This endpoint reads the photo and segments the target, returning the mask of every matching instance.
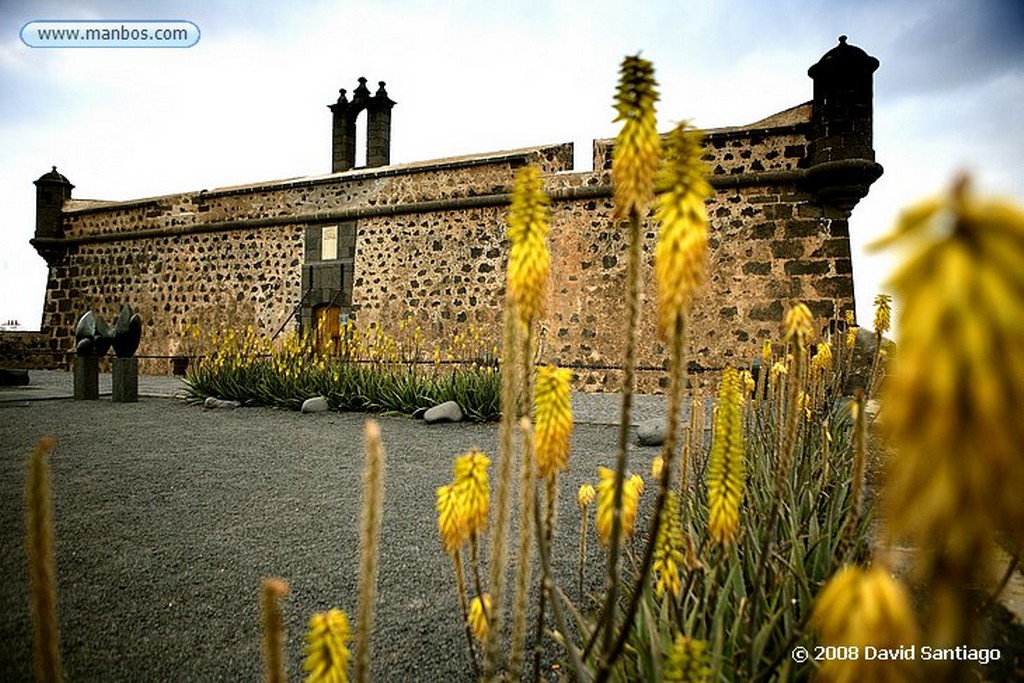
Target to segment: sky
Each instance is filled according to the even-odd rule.
[[[1024,4],[1015,0],[701,0],[615,1],[536,0],[490,3],[473,0],[230,0],[221,2],[144,0],[40,1],[0,0],[0,324],[16,319],[23,329],[39,329],[47,274],[45,263],[29,244],[34,231],[35,180],[55,165],[75,186],[75,198],[123,200],[330,172],[331,122],[328,108],[340,87],[353,91],[360,76],[384,82],[393,101],[392,164],[560,142],[575,142],[579,169],[588,168],[591,139],[615,136],[612,103],[621,58],[639,52],[654,63],[660,87],[659,128],[665,131],[684,118],[703,128],[748,124],[810,99],[813,85],[806,72],[843,34],[882,63],[875,75],[874,148],[885,173],[855,210],[850,221],[858,320],[870,325],[872,301],[895,264],[891,255],[868,253],[865,245],[891,228],[901,208],[944,190],[959,171],[970,172],[976,192],[1024,200]],[[188,20],[202,31],[197,45],[178,49],[45,49],[28,47],[19,36],[27,21],[61,19]]]

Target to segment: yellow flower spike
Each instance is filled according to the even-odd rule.
[[[310,619],[305,648],[306,658],[302,668],[309,673],[306,683],[348,683],[348,666],[351,655],[347,644],[353,639],[347,616],[343,611],[333,609],[328,612],[314,614]]]
[[[708,224],[705,201],[711,194],[711,188],[705,178],[699,135],[686,124],[680,124],[670,134],[666,160],[658,182],[663,192],[658,197],[656,217],[661,225],[655,250],[655,277],[658,289],[659,325],[663,338],[670,341],[676,333],[680,319],[685,319],[696,291],[705,281],[708,235]]]
[[[608,545],[611,539],[615,480],[615,474],[613,470],[603,467],[598,467],[599,481],[596,489],[597,497],[596,526],[599,539],[602,545]],[[623,483],[622,510],[622,531],[624,539],[633,535],[640,496],[643,490],[643,480],[637,474],[625,479]]]
[[[887,294],[877,294],[874,300],[875,309],[874,328],[877,335],[884,335],[890,330],[891,314],[891,303],[892,297]]]
[[[831,369],[833,357],[830,344],[827,342],[821,342],[817,344],[816,352],[812,358],[811,365],[813,371],[824,373]]]
[[[491,460],[481,451],[473,449],[468,453],[456,458],[454,466],[454,493],[458,496],[460,505],[464,506],[465,523],[468,533],[486,530],[490,499],[488,469]]]
[[[571,370],[548,365],[538,371],[534,387],[534,409],[535,419],[534,446],[539,478],[546,478],[566,469],[573,423],[570,393]]]
[[[474,597],[470,604],[468,620],[470,627],[475,638],[480,642],[484,642],[486,638],[489,626],[487,616],[490,612],[492,604],[490,595],[485,593],[482,598],[479,596]]]
[[[508,227],[507,233],[511,244],[507,269],[507,292],[515,306],[518,317],[523,325],[528,325],[540,316],[543,305],[544,291],[550,270],[550,255],[547,243],[549,228],[549,199],[543,191],[543,184],[540,172],[535,166],[525,166],[517,174],[513,188],[511,206],[507,217]]]
[[[902,585],[880,566],[865,569],[847,565],[834,574],[816,598],[811,617],[811,626],[818,631],[820,645],[858,648],[862,655],[868,646],[883,650],[896,651],[900,648],[914,646],[917,641],[917,628],[909,597]],[[869,659],[862,656],[845,661],[827,660],[822,663],[816,678],[821,681],[836,682],[876,681],[883,683],[914,680],[914,661]]]
[[[784,337],[786,342],[794,342],[803,349],[813,336],[813,317],[808,307],[802,303],[797,303],[786,312],[784,323]]]
[[[711,680],[711,670],[707,650],[707,643],[678,634],[667,651],[663,677],[664,683],[705,683]]]
[[[579,488],[577,494],[577,502],[580,508],[585,510],[594,501],[596,494],[596,492],[592,484],[584,483]]]
[[[633,488],[635,491],[637,496],[642,495],[645,489],[645,483],[641,476],[637,474],[634,474],[626,480],[626,485]]]
[[[924,580],[955,595],[944,608],[937,605],[928,623],[952,643],[961,642],[971,599],[964,587],[984,579],[996,529],[1011,533],[1018,542],[1024,537],[1024,460],[1020,456],[1024,435],[1024,300],[1024,210],[1007,202],[974,198],[962,179],[947,196],[906,210],[891,236],[883,239],[881,245],[899,243],[907,248],[909,257],[889,285],[899,303],[899,362],[885,385],[886,429],[900,458],[892,460],[885,493],[886,517],[892,538],[935,550],[919,553],[917,571]]]
[[[679,496],[677,491],[670,490],[662,514],[662,520],[659,528],[653,556],[652,571],[655,578],[655,592],[658,597],[662,596],[666,591],[678,600],[682,593],[681,573],[680,568],[684,563],[686,546],[681,521]]]
[[[663,474],[664,464],[664,455],[660,453],[652,460],[651,467],[651,472],[652,480],[656,482],[660,482]]]
[[[743,495],[745,472],[742,414],[742,399],[739,372],[734,368],[729,367],[724,371],[718,397],[718,411],[715,417],[713,443],[709,457],[706,483],[708,488],[708,530],[713,540],[723,546],[731,544],[736,538],[739,528],[740,505]]]
[[[743,396],[747,398],[749,396],[755,391],[756,383],[750,370],[744,370],[741,375],[741,377],[743,388]]]
[[[446,553],[452,555],[464,546],[468,539],[469,533],[465,518],[465,511],[453,484],[437,487],[435,508],[438,514],[438,528]]]
[[[626,57],[622,62],[615,106],[617,114],[613,122],[623,121],[623,125],[615,141],[613,152],[612,169],[614,200],[614,219],[627,218],[632,210],[643,217],[653,197],[653,182],[660,154],[660,140],[656,128],[655,102],[659,99],[652,63],[636,55]]]

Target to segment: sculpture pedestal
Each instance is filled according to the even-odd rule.
[[[74,400],[97,400],[99,395],[98,386],[98,358],[94,356],[76,356],[74,366]]]
[[[138,402],[138,359],[134,357],[115,357],[112,361],[112,401],[116,403]]]

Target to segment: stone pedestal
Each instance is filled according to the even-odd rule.
[[[134,357],[115,357],[112,362],[112,401],[117,403],[138,401],[138,359]]]
[[[74,400],[97,400],[99,395],[98,376],[98,358],[94,356],[76,356],[74,366]]]

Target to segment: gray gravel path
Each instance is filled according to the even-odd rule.
[[[300,681],[303,635],[309,614],[336,606],[354,614],[364,414],[330,413],[310,415],[260,408],[205,410],[168,398],[147,396],[135,404],[23,399],[0,393],[0,572],[0,681],[31,681],[31,641],[24,548],[23,494],[26,456],[38,437],[50,433],[58,440],[51,461],[55,503],[59,614],[64,662],[71,681],[257,681],[261,675],[258,593],[261,576],[280,575],[290,583],[292,592],[285,602],[289,674]],[[497,425],[427,425],[405,418],[379,417],[387,453],[386,486],[373,672],[378,681],[471,681],[450,566],[436,537],[434,489],[450,480],[452,457],[475,446],[496,454]],[[579,424],[575,432],[570,473],[562,479],[560,516],[555,549],[557,579],[574,594],[579,517],[574,503],[576,487],[585,479],[594,480],[596,465],[612,463],[615,439],[614,419],[618,398],[576,396]],[[67,373],[33,373],[33,383],[58,394],[71,387]],[[646,476],[657,449],[633,447],[632,468]],[[592,538],[588,583],[600,587],[604,568]],[[152,393],[173,395],[176,379],[154,377]],[[661,397],[641,397],[637,419],[654,414]]]

